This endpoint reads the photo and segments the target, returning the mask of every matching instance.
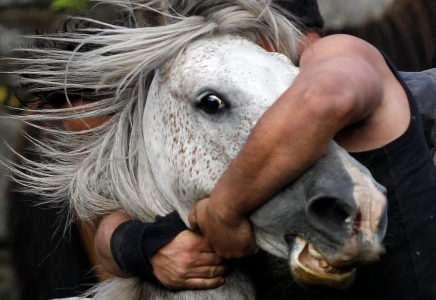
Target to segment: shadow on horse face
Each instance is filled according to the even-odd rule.
[[[181,63],[168,66],[163,75],[157,75],[151,87],[144,118],[144,130],[148,159],[152,172],[156,178],[166,178],[157,182],[159,189],[185,219],[196,200],[205,197],[210,193],[218,179],[242,147],[251,129],[263,113],[290,85],[299,71],[289,60],[278,54],[269,53],[258,46],[241,38],[225,36],[205,39],[193,43],[179,59]],[[383,251],[381,244],[386,228],[386,201],[383,188],[373,180],[369,172],[333,141],[323,157],[302,176],[253,214],[252,219],[259,247],[277,256],[288,260],[290,269],[298,282],[305,284],[318,284],[338,288],[346,288],[353,282],[356,265],[376,260]]]

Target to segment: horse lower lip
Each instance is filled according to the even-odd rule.
[[[297,236],[295,243],[294,249],[292,252],[290,265],[293,275],[298,282],[308,285],[321,285],[328,286],[333,288],[342,289],[348,288],[354,281],[355,275],[355,269],[347,268],[348,269],[337,268],[329,264],[323,259],[317,258],[323,255],[312,245],[308,242],[298,237]],[[312,255],[314,252],[315,256]]]

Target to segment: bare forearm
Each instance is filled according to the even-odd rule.
[[[127,213],[123,212],[114,212],[109,215],[104,217],[100,222],[96,236],[95,243],[96,254],[97,253],[100,260],[100,263],[104,269],[114,276],[122,278],[129,277],[127,274],[122,271],[115,261],[112,255],[110,244],[111,237],[116,228],[122,223],[132,219]]]

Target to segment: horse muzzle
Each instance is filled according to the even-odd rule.
[[[306,214],[309,222],[324,238],[323,243],[316,239],[311,242],[300,237],[296,237],[290,254],[289,265],[295,280],[304,285],[320,285],[338,289],[347,289],[354,281],[357,266],[378,260],[380,255],[384,252],[382,241],[386,233],[387,221],[387,204],[384,188],[378,185],[370,185],[363,188],[356,188],[353,199],[349,201],[328,197],[318,197],[309,201],[306,208]]]

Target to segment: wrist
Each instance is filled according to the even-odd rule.
[[[178,234],[187,228],[176,211],[163,217],[158,216],[155,222],[151,223],[144,223],[137,220],[126,221],[117,227],[111,237],[111,247],[112,255],[116,263],[124,273],[140,278],[154,285],[161,286],[160,282],[155,276],[151,259],[152,255],[162,247],[174,239]]]

